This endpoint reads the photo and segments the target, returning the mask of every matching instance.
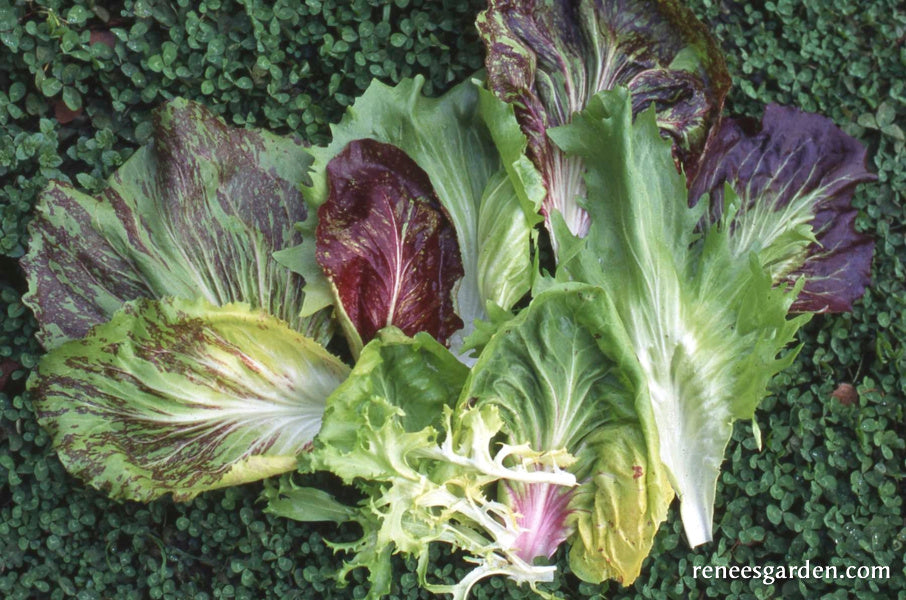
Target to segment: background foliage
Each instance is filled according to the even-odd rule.
[[[449,0],[203,0],[128,0],[115,8],[99,2],[0,0],[0,596],[7,598],[196,598],[360,598],[366,590],[359,582],[338,590],[328,574],[339,562],[324,542],[344,535],[330,526],[310,527],[265,515],[257,501],[259,485],[205,494],[190,503],[118,504],[67,476],[34,419],[23,381],[42,352],[33,338],[34,320],[20,299],[25,287],[16,262],[28,244],[27,227],[36,194],[49,178],[66,179],[92,191],[150,135],[149,110],[174,95],[199,100],[234,124],[260,126],[324,143],[331,123],[374,76],[390,83],[421,72],[429,79],[428,90],[437,93],[481,67],[482,53],[471,22],[484,2]],[[825,2],[694,0],[692,7],[724,43],[735,84],[727,110],[759,118],[763,102],[779,102],[826,114],[868,145],[879,182],[861,188],[855,200],[862,210],[859,225],[877,238],[873,287],[852,315],[817,317],[801,336],[804,347],[795,365],[781,376],[756,416],[764,435],[764,449],[757,450],[748,424],[737,428],[718,489],[715,542],[694,551],[687,549],[677,514],[664,525],[634,587],[589,586],[566,574],[552,586],[567,598],[891,598],[906,587],[906,483],[904,409],[906,405],[906,273],[906,147],[906,11],[898,0],[829,0]],[[692,577],[694,565],[802,565],[808,559],[813,565],[890,566],[890,579],[708,581]],[[395,598],[431,597],[417,588],[412,566],[400,562]],[[493,579],[475,591],[475,598],[521,598],[529,592]],[[458,567],[455,558],[437,555],[436,577],[450,576]]]

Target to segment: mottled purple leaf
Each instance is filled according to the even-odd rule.
[[[514,104],[517,118],[528,141],[527,154],[541,174],[549,191],[540,211],[549,219],[552,211],[560,211],[573,234],[584,235],[588,227],[588,217],[580,205],[585,195],[581,160],[566,157],[548,138],[547,129],[568,123],[575,112],[582,110],[596,92],[626,85],[632,94],[635,114],[654,103],[661,132],[674,140],[674,154],[687,170],[694,167],[712,124],[718,119],[730,81],[719,46],[692,12],[674,1],[664,0],[629,2],[625,0],[491,0],[488,10],[480,15],[477,22],[487,48],[488,85],[501,99]]]
[[[380,329],[392,325],[411,335],[424,330],[444,343],[451,334],[464,325],[454,311],[453,300],[454,287],[464,274],[455,231],[426,174],[412,159],[396,146],[368,139],[352,141],[327,165],[328,199],[318,210],[317,259],[334,288],[354,351],[373,338]]]
[[[856,185],[876,179],[866,168],[866,151],[863,145],[843,132],[828,118],[787,107],[769,105],[760,124],[744,119],[726,119],[712,136],[702,157],[700,169],[690,184],[690,199],[697,201],[704,194],[710,194],[711,222],[719,220],[725,209],[725,185],[729,185],[740,198],[731,222],[731,241],[737,252],[758,251],[777,281],[791,281],[805,275],[805,287],[791,310],[802,312],[844,312],[852,309],[852,303],[862,295],[869,282],[874,240],[855,230],[856,209],[850,203]]]
[[[298,317],[302,299],[302,279],[273,261],[272,252],[301,242],[292,225],[306,217],[306,209],[297,185],[306,181],[310,158],[299,139],[279,137],[264,131],[230,128],[201,105],[177,98],[154,112],[154,140],[134,153],[110,178],[108,187],[94,198],[65,183],[54,182],[41,194],[31,229],[29,252],[22,262],[30,287],[24,300],[34,311],[40,326],[38,338],[48,349],[85,335],[92,326],[105,322],[126,301],[140,297],[157,298],[168,296],[205,299],[217,305],[240,300],[265,309],[290,323],[293,328],[311,333],[311,322]]]

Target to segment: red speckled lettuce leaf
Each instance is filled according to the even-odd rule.
[[[716,222],[726,210],[725,185],[734,190],[731,242],[736,253],[757,251],[763,264],[769,267],[775,281],[793,281],[805,275],[805,286],[791,310],[801,312],[848,312],[869,283],[873,240],[855,229],[856,210],[850,203],[856,185],[876,179],[866,168],[866,151],[862,144],[842,131],[829,118],[771,104],[766,109],[760,125],[747,120],[726,119],[709,141],[697,174],[690,184],[690,199],[696,200],[709,193],[711,221]]]
[[[70,472],[115,498],[148,502],[168,493],[183,502],[202,492],[258,480],[297,468],[297,455],[309,449],[320,427],[327,397],[348,375],[350,369],[316,342],[287,327],[286,323],[264,312],[236,303],[218,307],[201,300],[169,298],[158,301],[143,299],[128,302],[108,321],[92,329],[86,337],[62,344],[45,355],[27,383],[39,421],[50,434],[61,461]]]
[[[383,328],[392,324],[411,336],[424,330],[443,343],[464,324],[454,311],[453,299],[454,287],[464,274],[455,229],[435,193],[427,174],[404,152],[395,146],[369,139],[351,141],[327,166],[328,200],[318,209],[317,260],[331,283],[342,313],[341,319],[355,354]]]
[[[572,233],[582,236],[588,231],[588,216],[580,205],[585,196],[582,162],[561,152],[548,138],[547,129],[569,123],[574,113],[583,109],[595,92],[626,85],[632,94],[634,114],[654,103],[661,134],[672,137],[675,156],[688,171],[696,162],[712,125],[717,121],[730,83],[723,57],[715,40],[689,10],[672,0],[628,2],[624,0],[526,0],[491,0],[488,10],[479,16],[478,25],[487,49],[488,86],[500,98],[515,105],[516,116],[528,141],[527,154],[545,180],[548,194],[540,209],[550,224],[551,212],[560,211]]]
[[[41,194],[30,230],[30,250],[21,262],[30,286],[24,300],[34,311],[40,327],[37,337],[47,349],[86,335],[91,327],[107,321],[127,301],[138,298],[202,298],[217,305],[243,301],[288,321],[292,328],[324,340],[323,315],[312,319],[300,318],[303,279],[275,262],[271,253],[302,241],[293,224],[304,219],[307,213],[298,185],[309,181],[306,171],[312,160],[300,140],[258,130],[229,127],[203,106],[178,98],[155,110],[153,142],[137,150],[110,178],[106,189],[92,197],[63,182],[54,182]]]

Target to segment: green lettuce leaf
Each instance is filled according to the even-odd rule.
[[[534,234],[527,213],[520,209],[519,200],[511,180],[502,169],[490,178],[481,201],[478,222],[478,237],[480,241],[477,266],[480,276],[478,282],[479,297],[484,300],[485,313],[480,316],[486,320],[494,309],[490,305],[508,311],[530,290],[535,271],[529,251],[534,242]],[[474,322],[465,334],[471,333],[476,326]]]
[[[581,579],[596,582],[614,578],[627,586],[638,576],[642,561],[648,556],[657,527],[664,521],[672,493],[658,455],[657,435],[647,398],[648,389],[629,340],[605,292],[598,287],[574,286],[555,288],[535,297],[527,308],[506,324],[493,336],[476,363],[461,400],[472,407],[494,407],[503,419],[506,444],[527,445],[537,451],[565,451],[577,459],[569,468],[580,484],[574,487],[513,483],[506,486],[505,501],[514,508],[521,531],[514,545],[521,558],[529,563],[539,558],[550,558],[564,540],[570,540],[570,567]]]
[[[110,321],[94,328],[83,340],[67,342],[44,356],[28,383],[39,421],[50,433],[63,464],[71,472],[115,498],[148,501],[170,492],[176,500],[188,500],[203,491],[257,480],[296,468],[296,455],[308,449],[318,431],[327,397],[346,377],[350,369],[312,340],[294,331],[281,320],[240,303],[217,307],[202,300],[167,299],[156,301],[143,299],[127,303]]]
[[[400,148],[427,174],[438,198],[446,210],[456,230],[464,271],[456,297],[456,312],[464,323],[464,329],[453,335],[450,346],[456,350],[461,347],[462,339],[472,331],[475,319],[486,319],[486,302],[491,301],[508,310],[531,286],[530,225],[521,203],[511,187],[502,187],[497,173],[502,167],[499,156],[480,114],[477,87],[470,80],[459,84],[437,99],[422,96],[423,78],[418,77],[391,87],[375,81],[350,108],[340,123],[332,127],[333,141],[325,148],[313,148],[312,186],[302,190],[311,207],[318,208],[328,199],[327,164],[351,142],[362,139],[371,139]],[[306,275],[306,290],[322,301],[308,306],[306,312],[311,312],[325,305],[329,286],[323,277],[318,280],[312,277],[307,259],[315,253],[303,247],[315,242],[309,236],[296,251],[281,255],[281,261]],[[311,219],[302,226],[304,231],[314,231],[315,222]],[[508,237],[498,238],[504,223],[508,225]],[[490,242],[500,252],[481,251]],[[495,222],[481,222],[484,214]]]
[[[107,321],[128,299],[169,297],[204,298],[215,305],[241,301],[265,309],[289,323],[293,328],[324,341],[328,334],[323,316],[312,319],[300,318],[303,279],[272,260],[272,252],[299,244],[301,239],[293,225],[308,214],[297,185],[309,182],[306,171],[312,160],[300,140],[259,131],[230,128],[201,105],[177,98],[154,111],[154,142],[136,151],[110,178],[108,187],[94,198],[65,183],[54,182],[41,194],[30,230],[30,248],[22,263],[30,286],[24,300],[34,311],[40,326],[38,337],[47,349],[86,335],[91,327]]]
[[[291,474],[285,474],[276,481],[268,480],[264,482],[264,497],[268,504],[264,511],[295,520],[309,522],[333,522],[338,524],[355,520],[357,515],[354,509],[338,501],[328,492],[319,488],[301,486],[294,483]]]
[[[586,180],[591,227],[585,239],[572,238],[562,218],[557,225],[565,246],[558,277],[598,284],[606,290],[630,338],[630,343],[644,374],[659,439],[660,455],[681,502],[681,513],[689,543],[694,546],[711,539],[715,485],[734,419],[751,419],[773,375],[793,361],[795,351],[778,358],[808,316],[786,319],[799,287],[774,287],[771,275],[753,254],[736,255],[728,246],[733,209],[703,235],[697,231],[706,203],[689,209],[685,181],[675,170],[669,142],[660,137],[652,110],[641,113],[633,124],[633,104],[625,87],[595,96],[585,111],[574,116],[572,123],[549,132],[555,143],[568,155],[581,157],[587,168]],[[725,206],[738,206],[738,200],[729,200]]]
[[[542,222],[543,218],[539,213],[547,193],[544,181],[538,170],[527,155],[528,139],[523,132],[517,119],[514,105],[504,102],[488,89],[480,87],[478,91],[480,115],[488,129],[501,158],[506,173],[512,179],[517,196],[522,204],[525,213],[532,225]],[[483,82],[475,81],[477,86]]]

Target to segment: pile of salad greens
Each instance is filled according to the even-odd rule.
[[[461,599],[480,578],[502,574],[542,594],[555,572],[551,557],[565,544],[571,570],[584,581],[634,581],[676,494],[688,542],[693,547],[711,540],[715,486],[734,420],[751,420],[773,377],[794,360],[796,332],[814,313],[849,311],[867,286],[874,242],[855,230],[854,187],[875,177],[865,169],[866,150],[825,117],[769,105],[760,123],[721,115],[730,80],[717,43],[692,13],[672,0],[492,0],[476,22],[486,46],[486,69],[437,98],[424,97],[418,77],[391,87],[375,81],[334,127],[327,147],[310,147],[297,138],[227,126],[199,104],[177,99],[156,110],[154,141],[131,156],[96,197],[59,182],[44,190],[31,229],[31,245],[22,262],[46,354],[28,384],[38,415],[68,470],[114,498],[147,501],[169,494],[185,501],[204,491],[269,478],[263,491],[270,512],[293,519],[358,524],[359,539],[334,546],[349,557],[337,579],[362,566],[369,571],[371,599],[391,592],[391,557],[399,552],[416,558],[422,586]],[[427,580],[431,545],[443,543],[475,567],[455,585]],[[339,496],[305,483],[304,473],[332,472],[354,491]]]

